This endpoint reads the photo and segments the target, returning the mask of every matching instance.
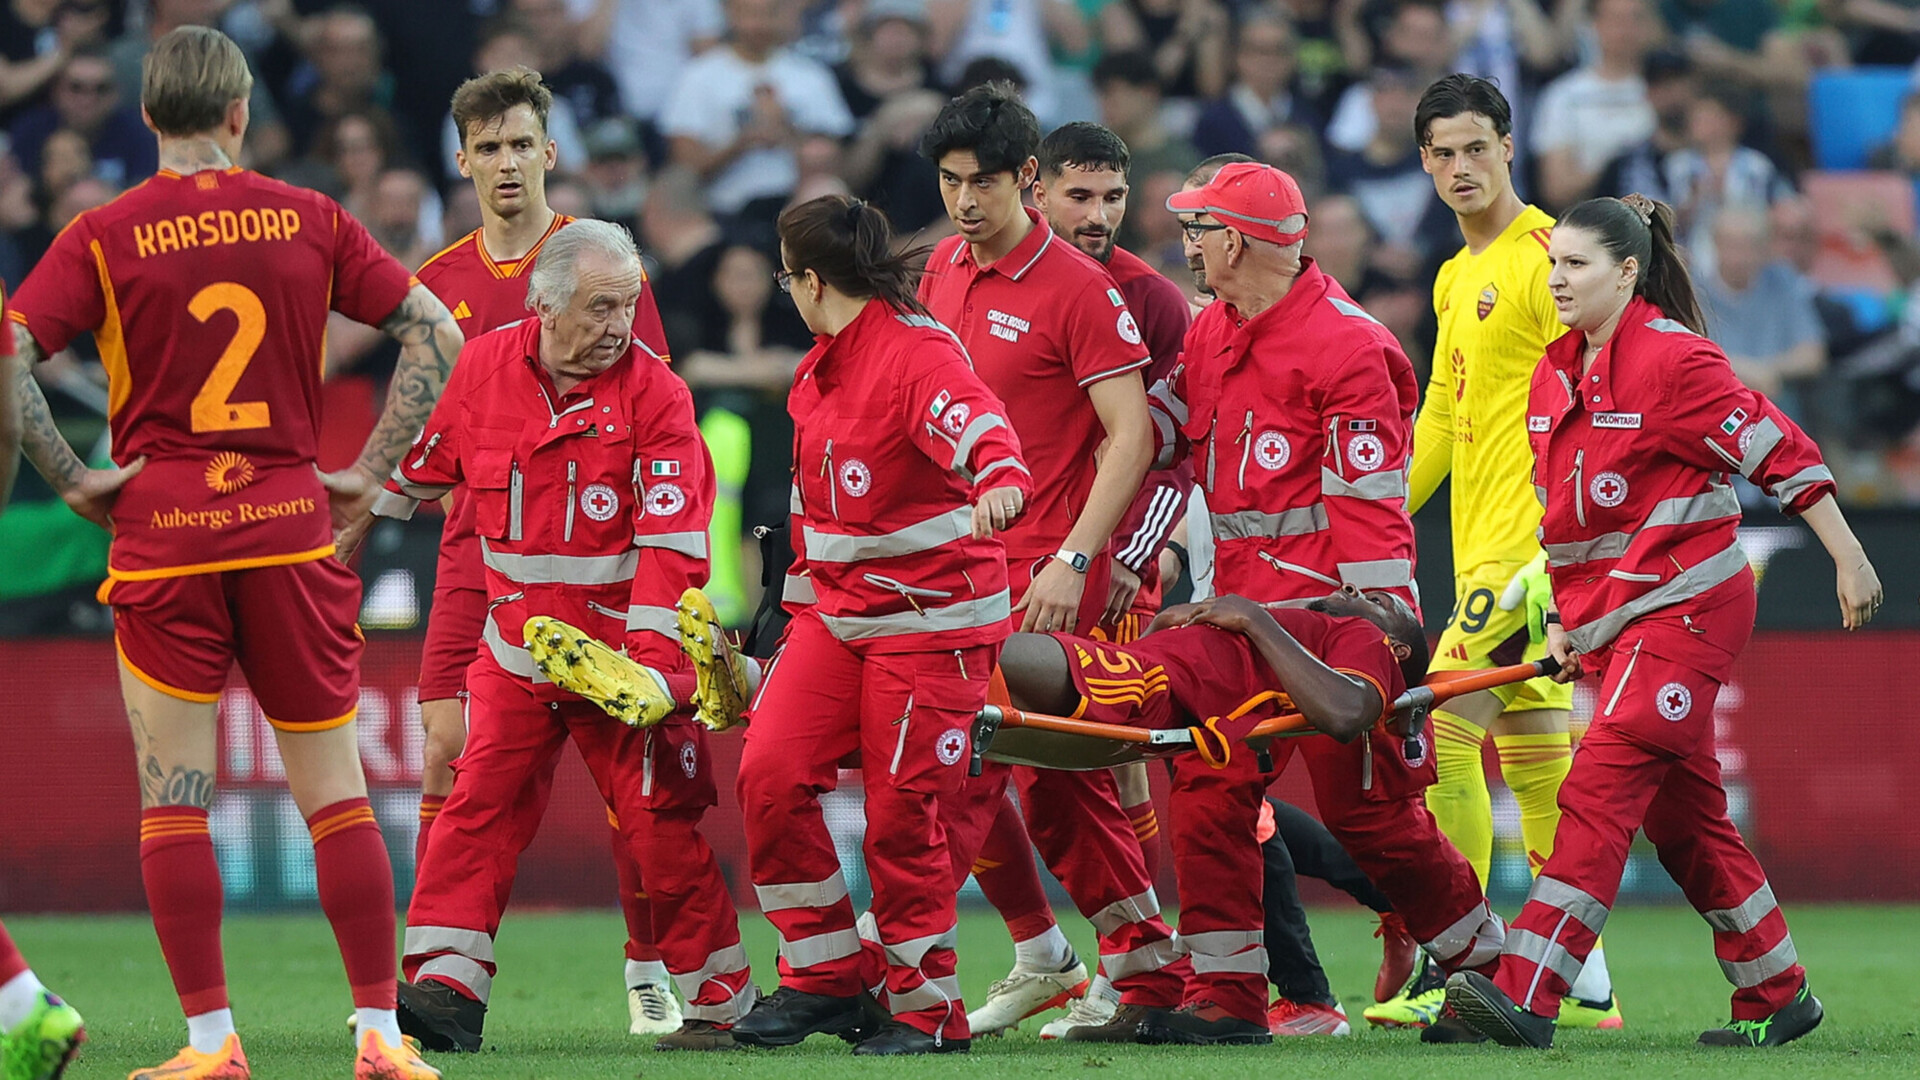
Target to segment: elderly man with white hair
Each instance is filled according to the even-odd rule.
[[[717,796],[704,730],[688,714],[699,687],[681,652],[675,608],[684,591],[708,579],[708,527],[715,488],[709,456],[697,430],[689,390],[661,359],[633,343],[633,319],[644,280],[636,247],[624,228],[581,220],[549,238],[529,279],[529,318],[468,341],[443,398],[418,442],[398,466],[375,514],[401,518],[464,483],[473,502],[492,603],[469,677],[468,736],[453,787],[429,841],[408,915],[400,999],[400,1026],[430,1050],[477,1050],[495,967],[494,939],[520,854],[536,832],[556,756],[569,737],[578,747],[642,872],[663,960],[687,1000],[685,1025],[656,1048],[708,1049],[732,1044],[727,1029],[756,1001],[727,888],[697,822]],[[546,679],[525,642],[532,627],[568,623],[563,652],[602,647],[572,635],[617,642],[654,677],[615,708],[567,693]]]
[[[1708,337],[1724,351],[1742,383],[1768,396],[1798,423],[1808,420],[1796,383],[1818,376],[1827,364],[1826,334],[1815,303],[1816,287],[1791,264],[1773,257],[1769,207],[1750,203],[1734,203],[1717,209],[1709,224],[1716,257],[1713,271],[1698,278],[1699,294],[1708,319]]]

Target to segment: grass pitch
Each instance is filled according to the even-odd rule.
[[[1084,1046],[1038,1040],[1039,1017],[1008,1038],[977,1040],[972,1056],[879,1061],[851,1058],[839,1041],[820,1037],[792,1050],[696,1055],[652,1053],[648,1041],[628,1036],[620,973],[623,930],[616,913],[510,914],[497,947],[502,968],[487,1026],[487,1049],[478,1055],[432,1055],[451,1080],[793,1078],[808,1077],[1010,1078],[1052,1074],[1103,1080],[1367,1077],[1371,1080],[1492,1080],[1499,1077],[1912,1077],[1920,1074],[1920,996],[1913,973],[1920,907],[1788,906],[1790,926],[1828,1016],[1819,1031],[1782,1051],[1707,1051],[1691,1045],[1699,1030],[1725,1020],[1727,987],[1713,959],[1708,929],[1684,908],[1627,908],[1607,926],[1608,955],[1629,1025],[1618,1033],[1563,1032],[1554,1051],[1535,1053],[1488,1047],[1423,1047],[1411,1032],[1368,1031],[1360,1020],[1379,958],[1370,920],[1350,910],[1317,910],[1313,923],[1320,954],[1357,1028],[1353,1038],[1291,1039],[1269,1047],[1210,1050]],[[91,1041],[68,1075],[73,1080],[114,1077],[168,1058],[184,1039],[184,1027],[151,929],[144,917],[17,917],[7,924],[46,982],[77,1005],[89,1021]],[[258,1080],[350,1077],[351,1045],[343,1023],[351,1006],[325,921],[315,916],[229,918],[225,935],[235,1012]],[[992,914],[968,913],[961,922],[961,978],[971,1001],[1011,963],[1009,938]],[[747,913],[741,922],[761,983],[773,982],[774,933],[762,917]],[[1094,951],[1084,920],[1064,921],[1084,958]]]

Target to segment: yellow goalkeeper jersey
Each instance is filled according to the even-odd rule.
[[[1536,532],[1543,514],[1530,482],[1533,462],[1526,427],[1526,408],[1531,377],[1548,344],[1564,332],[1547,286],[1547,245],[1554,218],[1528,205],[1499,238],[1477,255],[1464,247],[1439,270],[1433,291],[1438,327],[1431,377],[1415,429],[1409,510],[1419,508],[1450,473],[1454,575],[1460,577],[1490,563],[1525,563],[1540,550]]]

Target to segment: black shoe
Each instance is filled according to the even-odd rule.
[[[843,997],[807,993],[781,986],[761,1001],[731,1029],[735,1041],[750,1046],[774,1047],[795,1045],[814,1034],[831,1034],[847,1039],[859,1039],[872,1031],[870,1016],[860,999],[872,997],[864,993]]]
[[[1152,1010],[1139,1024],[1136,1042],[1152,1045],[1172,1044],[1187,1045],[1259,1045],[1272,1043],[1272,1035],[1265,1024],[1251,1021],[1232,1015],[1210,1002],[1196,1002],[1172,1011]]]
[[[461,993],[450,985],[427,977],[414,984],[401,979],[397,985],[397,1018],[402,1033],[416,1038],[425,1050],[439,1052],[476,1052],[481,1048],[486,1005]]]
[[[1699,1045],[1708,1046],[1770,1047],[1783,1045],[1814,1030],[1823,1020],[1823,1008],[1819,1000],[1811,994],[1808,984],[1803,983],[1791,1002],[1765,1019],[1754,1021],[1733,1020],[1723,1027],[1704,1031],[1698,1038]]]
[[[732,1036],[731,1030],[706,1021],[696,1020],[686,1020],[678,1030],[661,1037],[654,1044],[655,1051],[726,1051],[740,1049],[740,1045]]]
[[[876,1034],[858,1043],[851,1052],[856,1055],[886,1056],[958,1053],[970,1052],[971,1039],[939,1038],[898,1020],[891,1020]]]
[[[1449,1010],[1443,1009],[1439,1018],[1420,1031],[1420,1042],[1430,1044],[1476,1044],[1486,1042],[1488,1037],[1463,1022]]]
[[[1552,1046],[1556,1024],[1554,1019],[1529,1012],[1517,1004],[1495,985],[1492,980],[1476,971],[1455,972],[1447,982],[1447,1007],[1450,1012],[1467,1026],[1505,1046],[1545,1049]]]
[[[1122,1003],[1118,1006],[1112,1018],[1104,1024],[1072,1028],[1062,1037],[1062,1041],[1106,1043],[1134,1043],[1140,1041],[1140,1026],[1157,1012],[1163,1013],[1167,1010],[1156,1010],[1148,1006]]]

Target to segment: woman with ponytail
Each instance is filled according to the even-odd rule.
[[[1493,974],[1461,972],[1448,981],[1448,1004],[1467,1024],[1506,1046],[1550,1046],[1558,1007],[1608,918],[1635,830],[1643,827],[1663,863],[1713,930],[1715,953],[1733,989],[1730,1023],[1700,1035],[1703,1046],[1780,1046],[1814,1029],[1823,1017],[1764,873],[1729,819],[1714,741],[1714,703],[1753,627],[1756,582],[1735,536],[1742,509],[1726,478],[1737,471],[1805,520],[1836,562],[1842,625],[1850,631],[1869,621],[1883,598],[1876,574],[1835,503],[1833,480],[1812,440],[1762,395],[1740,384],[1721,350],[1707,340],[1689,274],[1675,243],[1671,208],[1638,195],[1585,201],[1563,216],[1551,234],[1549,290],[1568,333],[1550,345],[1532,380],[1528,411],[1535,488],[1545,507],[1541,530],[1555,593],[1546,631],[1561,682],[1592,673],[1600,679],[1597,711],[1559,794],[1563,813],[1555,841]]]
[[[858,1041],[857,1054],[965,1052],[971,1037],[955,973],[955,870],[940,816],[941,800],[959,797],[969,758],[971,728],[1010,625],[1006,552],[996,535],[1019,517],[1031,493],[1031,479],[1003,405],[977,377],[957,339],[917,303],[914,263],[894,250],[887,218],[863,201],[828,195],[790,208],[778,219],[782,264],[777,280],[817,338],[797,371],[788,406],[794,420],[793,563],[783,598],[793,618],[753,705],[737,782],[756,894],[781,937],[780,988],[733,1028],[736,1042],[786,1046],[823,1031]],[[818,801],[849,756],[863,763],[873,927],[863,942]],[[893,1019],[875,1024],[872,990],[883,986]]]

